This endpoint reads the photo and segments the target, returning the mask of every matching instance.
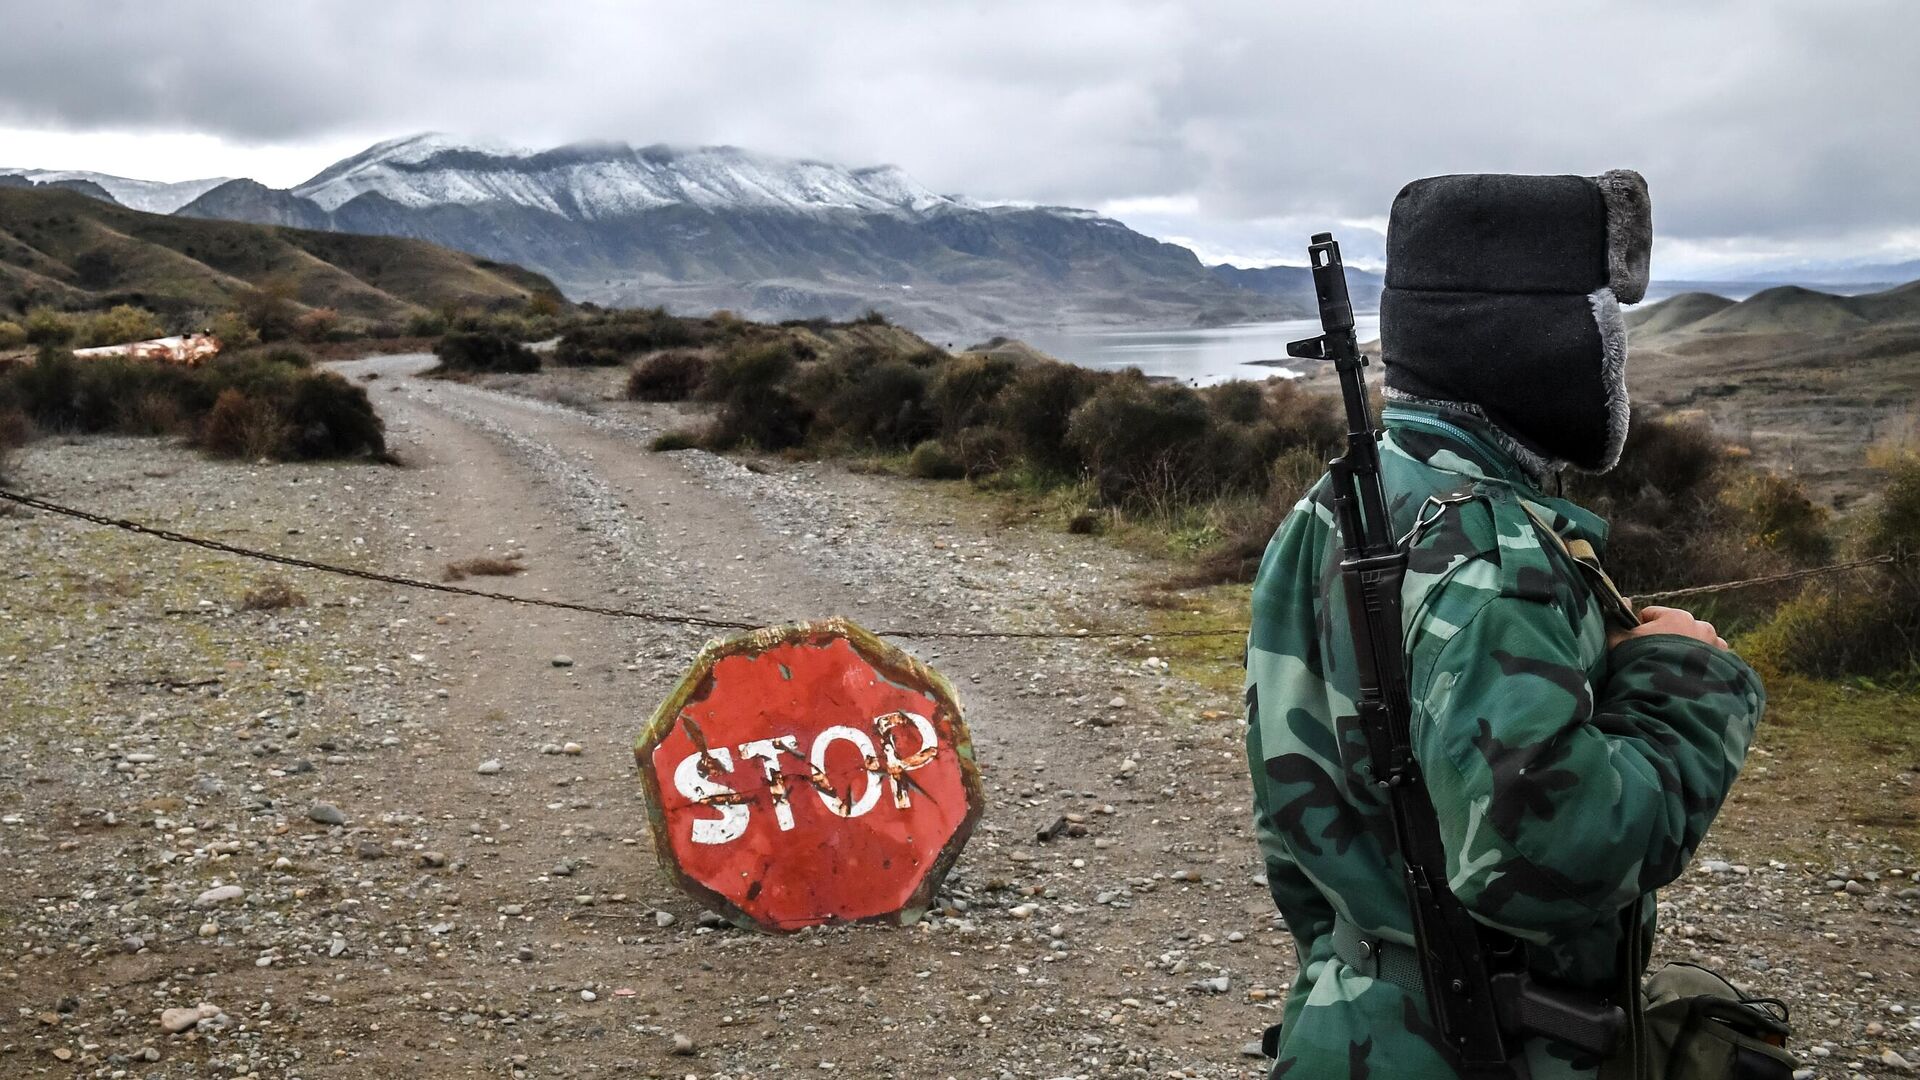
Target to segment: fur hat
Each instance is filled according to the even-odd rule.
[[[1618,170],[1599,176],[1450,175],[1417,180],[1402,188],[1393,205],[1387,239],[1387,268],[1381,306],[1382,351],[1388,397],[1449,404],[1482,414],[1515,444],[1511,449],[1537,475],[1568,465],[1603,472],[1617,463],[1628,427],[1629,401],[1625,380],[1627,333],[1619,305],[1641,301],[1648,283],[1652,228],[1646,181],[1634,171]]]

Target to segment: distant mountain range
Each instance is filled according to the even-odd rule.
[[[330,307],[347,319],[391,322],[448,307],[522,306],[535,292],[553,292],[553,284],[540,275],[410,239],[345,235],[149,214],[64,187],[79,180],[40,185],[0,184],[0,313],[11,315],[37,305],[79,310],[130,302],[170,316],[210,316],[233,307],[241,292],[273,282],[285,282],[298,309]]]
[[[1310,268],[1305,266],[1274,266],[1255,268],[1243,268],[1223,263],[1208,268],[1216,277],[1233,286],[1278,299],[1303,309],[1304,314],[1317,315],[1317,302]],[[1377,311],[1384,284],[1384,275],[1348,266],[1346,275],[1350,298],[1357,311]]]
[[[179,215],[416,238],[544,271],[572,298],[619,305],[656,304],[694,313],[727,307],[752,318],[853,317],[872,307],[921,331],[973,334],[1065,325],[1212,325],[1305,314],[1302,304],[1224,283],[1184,247],[1152,239],[1091,211],[1057,207],[990,205],[925,189],[895,167],[857,168],[769,156],[731,147],[678,148],[591,142],[531,151],[427,135],[380,143],[285,191],[242,179],[214,185],[176,210]]]
[[[210,178],[171,183],[134,179],[88,171],[0,168],[0,184],[12,175],[36,183],[60,186],[90,184],[119,204],[142,211],[165,214],[172,213],[207,191],[226,182],[227,178]]]

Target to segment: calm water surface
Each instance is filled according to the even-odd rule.
[[[1171,377],[1196,386],[1236,379],[1256,380],[1296,376],[1302,363],[1286,357],[1287,342],[1319,334],[1318,320],[1287,320],[1202,329],[1146,330],[1041,331],[1017,335],[1037,348],[1063,360],[1094,369],[1140,368],[1147,375]],[[1369,313],[1356,315],[1356,332],[1364,343],[1378,337],[1378,315]],[[1263,365],[1258,361],[1277,361],[1288,365],[1283,367]]]

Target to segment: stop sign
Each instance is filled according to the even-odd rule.
[[[661,865],[692,895],[737,923],[784,931],[830,922],[892,918],[916,921],[962,849],[984,803],[971,746],[952,688],[927,666],[842,619],[763,629],[706,646],[678,687],[649,720],[635,751]]]

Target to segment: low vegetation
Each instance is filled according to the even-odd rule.
[[[691,320],[653,311],[592,314],[562,332],[556,363],[629,366],[625,393],[630,400],[703,404],[705,424],[658,438],[655,449],[756,450],[794,456],[839,456],[925,479],[965,480],[1005,501],[1009,513],[1045,517],[1074,532],[1104,531],[1178,555],[1189,568],[1173,584],[1183,588],[1251,580],[1269,536],[1339,449],[1343,428],[1336,401],[1280,380],[1197,388],[994,352],[950,354],[881,321],[755,325],[724,314]],[[1628,593],[1769,574],[1813,565],[1853,552],[1890,550],[1902,536],[1920,535],[1920,509],[1904,509],[1911,458],[1889,459],[1883,523],[1851,536],[1792,479],[1758,468],[1744,449],[1719,439],[1697,414],[1637,411],[1621,468],[1603,476],[1567,474],[1564,493],[1612,521],[1609,567]],[[1853,674],[1911,671],[1920,648],[1920,588],[1906,563],[1870,583],[1842,578],[1741,590],[1700,600],[1695,607],[1752,646],[1758,660],[1778,673]]]
[[[385,457],[384,429],[364,391],[333,373],[313,370],[299,351],[283,349],[245,351],[223,356],[198,368],[117,358],[80,360],[50,347],[31,362],[16,364],[0,374],[0,435],[21,442],[32,433],[99,433],[179,436],[216,457],[291,460]]]
[[[537,355],[513,338],[495,331],[486,330],[464,331],[448,331],[435,346],[434,352],[440,361],[433,373],[524,373],[537,371],[541,365]]]
[[[513,576],[525,571],[526,565],[516,557],[497,557],[483,556],[449,562],[444,566],[442,581],[457,582],[472,576]]]
[[[308,602],[306,597],[282,578],[262,578],[242,598],[240,609],[246,611],[274,611],[306,606]]]

